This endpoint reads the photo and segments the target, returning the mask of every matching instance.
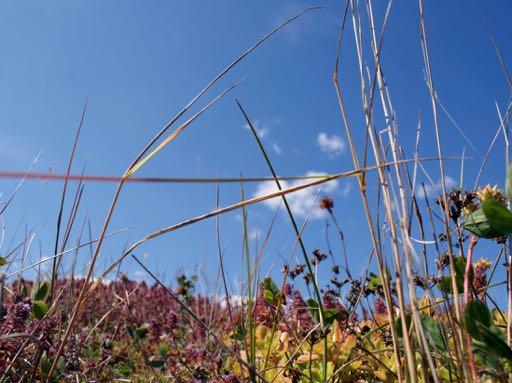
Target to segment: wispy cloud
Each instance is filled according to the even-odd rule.
[[[319,201],[315,202],[315,198],[318,188],[310,187],[287,195],[286,197],[291,209],[295,216],[302,218],[306,217],[312,205],[315,203],[310,216],[310,219],[318,219],[324,217],[326,213],[319,206]],[[255,196],[263,196],[277,191],[277,185],[273,182],[263,182],[258,184]],[[322,189],[322,193],[331,193],[335,191],[339,188],[339,181],[334,180],[323,185]],[[277,209],[283,199],[280,196],[263,202],[264,205],[272,209]],[[292,181],[294,182],[281,181],[282,188],[290,188],[307,182],[305,181]],[[318,175],[323,173],[321,173],[311,171],[305,175]]]
[[[442,185],[441,178],[434,183],[430,182],[425,184],[424,190],[420,183],[416,187],[415,194],[420,198],[429,198],[434,196],[442,191]],[[445,176],[445,180],[446,188],[449,189],[457,185],[457,182],[453,178],[449,176]]]
[[[341,190],[341,193],[344,198],[347,198],[350,194],[352,190],[353,186],[353,184],[348,182],[346,182]]]
[[[329,136],[326,132],[320,132],[317,137],[317,144],[322,152],[326,153],[332,158],[341,155],[344,151],[346,146],[344,141],[340,136],[334,135]]]
[[[278,155],[282,154],[283,150],[278,141],[270,139],[270,133],[274,125],[280,123],[281,119],[279,118],[273,118],[268,122],[264,122],[259,119],[252,121],[252,124],[259,138],[263,141],[268,142],[270,149]],[[244,124],[244,129],[251,130],[249,124]]]
[[[263,234],[261,230],[257,228],[253,228],[255,229],[251,229],[248,234],[248,238],[251,240],[261,239]]]

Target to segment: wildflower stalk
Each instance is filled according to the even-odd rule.
[[[477,237],[474,235],[472,235],[467,254],[467,258],[465,271],[464,278],[464,296],[465,304],[468,304],[470,299],[470,275],[472,267],[472,262],[473,250],[477,242]],[[468,334],[466,337],[466,341],[468,349],[468,353],[471,373],[473,381],[477,383],[478,379],[475,364],[475,358],[473,353],[471,349],[471,336]]]

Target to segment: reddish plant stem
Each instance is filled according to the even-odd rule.
[[[472,264],[472,258],[474,246],[477,244],[477,237],[474,235],[472,235],[467,254],[467,258],[465,271],[464,278],[464,303],[467,305],[470,299],[470,276]],[[470,361],[470,366],[473,382],[478,382],[478,376],[476,372],[475,362],[475,358],[473,353],[471,349],[471,339],[470,335],[467,335],[466,340],[468,348],[468,353]]]

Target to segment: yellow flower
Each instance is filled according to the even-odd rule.
[[[492,264],[488,259],[484,258],[479,258],[474,264],[475,269],[478,265],[479,266],[485,270],[488,270],[491,266]]]
[[[476,195],[480,203],[481,202],[491,199],[494,199],[502,203],[506,201],[506,197],[504,196],[502,192],[497,186],[492,187],[488,183],[485,188],[478,188],[476,192]]]

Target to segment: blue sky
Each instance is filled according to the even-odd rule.
[[[84,165],[88,174],[119,176],[154,133],[228,63],[260,37],[288,17],[309,5],[327,5],[325,9],[308,13],[271,38],[208,93],[200,105],[240,79],[241,84],[140,171],[140,176],[183,177],[204,177],[269,176],[269,171],[234,101],[239,99],[259,130],[279,175],[301,175],[313,172],[338,172],[352,169],[332,81],[338,29],[344,7],[343,2],[299,1],[259,2],[219,1],[65,1],[4,1],[0,7],[0,170],[26,170],[38,152],[43,151],[34,171],[65,172],[75,130],[86,99],[89,105],[72,172],[80,173]],[[445,153],[457,157],[465,147],[467,155],[474,157],[464,165],[469,188],[499,123],[494,101],[503,109],[510,92],[484,25],[488,24],[507,62],[511,62],[512,42],[509,38],[509,17],[512,6],[509,2],[441,1],[424,4],[435,84],[444,105],[479,151],[474,153],[443,113],[440,120]],[[421,154],[428,157],[436,153],[430,101],[424,79],[419,34],[418,4],[414,1],[396,0],[393,4],[384,42],[382,63],[397,113],[401,142],[408,154],[412,153],[418,116],[421,112],[423,128]],[[106,242],[98,267],[99,271],[127,245],[150,232],[215,209],[215,185],[136,184],[125,187],[110,229],[131,228]],[[5,238],[1,252],[22,239],[25,231],[34,229],[36,234],[27,255],[32,260],[51,254],[62,183],[27,181],[5,214]],[[214,281],[218,267],[214,220],[209,220],[152,241],[139,250],[139,255],[147,254],[147,264],[169,280],[178,271],[195,272],[198,267]],[[336,202],[335,213],[345,234],[353,274],[361,273],[371,248],[355,180],[344,180],[325,188],[321,194],[331,195]],[[349,118],[356,131],[356,143],[361,149],[364,135],[358,72],[351,28],[345,34],[340,74]],[[222,245],[230,281],[241,279],[242,228],[239,211],[221,217]],[[90,217],[93,235],[97,235],[114,192],[115,184],[87,183],[77,223],[78,230],[85,216]],[[262,272],[278,272],[288,255],[295,236],[285,214],[279,215],[264,253]],[[271,223],[275,202],[248,209],[253,251]],[[307,249],[326,249],[324,234],[325,217],[315,211],[304,236]],[[481,181],[500,183],[504,173],[502,140]],[[221,185],[221,206],[240,201],[239,184]],[[292,199],[300,223],[316,191],[312,190]],[[13,180],[0,180],[1,199],[5,201],[17,184]],[[126,262],[122,268],[135,279],[141,276],[133,262]],[[459,163],[447,163],[447,173],[454,179],[458,179]],[[264,185],[246,185],[246,194],[253,197]],[[381,25],[385,8],[376,1],[377,24]],[[436,164],[427,164],[436,183],[438,176]],[[89,257],[87,249],[79,254],[82,261]],[[75,244],[78,233],[75,229],[70,241]],[[339,245],[335,244],[335,256],[340,257]]]

